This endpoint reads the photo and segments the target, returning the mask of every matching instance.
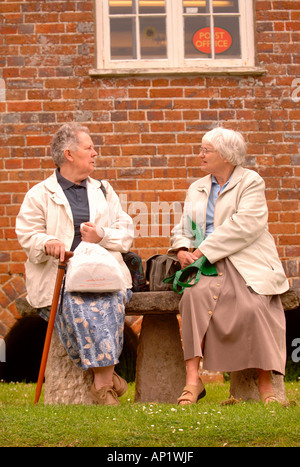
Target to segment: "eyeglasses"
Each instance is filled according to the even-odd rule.
[[[214,152],[214,150],[208,149],[204,147],[201,146],[200,149],[200,154],[201,152],[205,155],[206,155],[211,152]]]

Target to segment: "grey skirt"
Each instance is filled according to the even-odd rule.
[[[184,291],[179,307],[181,317],[182,337],[185,360],[198,356],[203,357],[203,368],[209,371],[224,371],[229,372],[252,368],[275,371],[284,374],[286,361],[285,316],[279,295],[271,296],[259,295],[246,285],[244,280],[229,260],[225,259],[215,264],[219,276],[201,276],[199,282],[194,286]]]

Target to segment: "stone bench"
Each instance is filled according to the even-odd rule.
[[[176,403],[179,396],[185,384],[185,366],[183,355],[179,323],[177,317],[180,297],[173,292],[146,292],[134,293],[130,301],[126,306],[126,316],[134,316],[143,315],[137,354],[135,388],[135,402],[159,402]],[[79,369],[71,362],[54,329],[45,373],[44,398],[46,404],[91,404],[92,402],[89,396],[89,388],[92,384],[93,376],[91,370],[83,371]]]
[[[181,297],[172,291],[146,292],[134,293],[131,300],[126,306],[126,316],[135,316],[142,315],[143,317],[137,353],[135,387],[135,402],[144,402],[177,403],[177,399],[185,384],[185,369],[178,316],[178,306]],[[45,375],[44,396],[45,404],[91,404],[92,402],[89,396],[89,388],[92,384],[93,376],[91,370],[83,371],[77,368],[70,360],[54,329]],[[251,369],[231,373],[230,392],[229,396],[239,400],[259,400],[256,371]],[[272,378],[276,396],[281,400],[285,400],[284,376],[272,374]],[[281,297],[285,310],[299,307],[299,296],[293,292],[289,292]]]

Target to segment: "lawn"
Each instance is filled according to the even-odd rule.
[[[229,397],[229,383],[206,384],[207,396],[196,405],[185,407],[168,404],[134,403],[134,384],[130,383],[128,392],[121,398],[121,405],[116,407],[86,406],[44,406],[42,396],[38,405],[33,405],[35,384],[15,383],[0,383],[0,446],[19,447],[68,447],[127,447],[131,448],[150,447],[236,447],[293,447],[300,446],[300,382],[286,382],[287,397],[293,402],[287,407],[275,403],[265,406],[260,402],[242,402],[231,405],[221,405]]]

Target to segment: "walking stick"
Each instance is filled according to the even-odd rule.
[[[73,252],[65,252],[65,256],[63,261],[58,263],[58,269],[51,308],[48,322],[46,335],[44,345],[40,368],[39,373],[36,390],[34,404],[37,404],[39,400],[42,388],[45,370],[49,351],[56,315],[62,283],[68,260],[73,256]]]

